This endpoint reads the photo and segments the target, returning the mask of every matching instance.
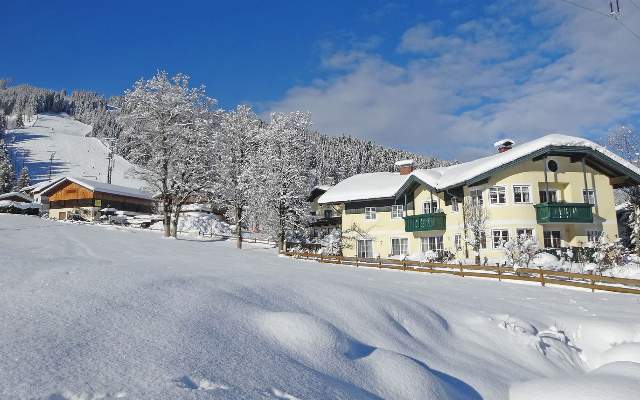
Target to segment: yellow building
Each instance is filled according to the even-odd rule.
[[[473,247],[475,232],[479,232],[480,256],[494,261],[504,258],[503,243],[517,235],[525,234],[535,237],[543,248],[582,247],[603,233],[613,240],[618,235],[613,189],[640,184],[640,170],[634,165],[595,143],[582,138],[553,134],[516,146],[508,140],[497,143],[499,154],[452,166],[429,169],[413,169],[411,162],[401,162],[399,173],[384,172],[355,175],[333,186],[317,199],[319,205],[334,205],[342,208],[343,255],[348,256],[371,257],[387,257],[406,256],[419,259],[426,253],[449,251],[459,258],[472,258],[476,255]],[[479,225],[471,210],[486,216],[484,223]],[[474,233],[473,226],[479,226]]]

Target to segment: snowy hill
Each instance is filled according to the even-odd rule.
[[[55,151],[52,167],[52,177],[64,175],[90,179],[106,182],[108,150],[98,139],[86,136],[91,130],[91,126],[82,123],[73,119],[65,114],[54,115],[50,114],[40,114],[23,129],[8,130],[7,140],[15,167],[19,171],[25,164],[30,172],[32,183],[48,179],[50,156]],[[116,156],[112,178],[113,184],[137,188],[142,188],[144,183],[127,175],[127,171],[131,168],[131,164],[120,156]]]
[[[231,242],[163,240],[158,233],[49,221],[31,217],[0,214],[0,381],[1,399],[380,399],[490,400],[569,399],[636,399],[640,388],[640,313],[637,296],[473,279],[331,265],[279,257],[271,250],[250,246],[238,251]]]

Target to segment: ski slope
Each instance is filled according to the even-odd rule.
[[[81,399],[442,399],[474,400],[585,399],[636,399],[640,389],[640,310],[637,296],[474,279],[329,265],[280,257],[272,250],[250,246],[238,251],[230,241],[162,240],[159,233],[43,220],[33,217],[0,214],[0,399],[76,400]]]
[[[8,130],[8,142],[14,165],[18,171],[26,164],[33,183],[48,179],[51,153],[55,152],[51,167],[52,177],[61,176],[72,176],[106,182],[108,149],[98,139],[85,136],[91,132],[91,126],[82,123],[71,118],[65,114],[54,115],[50,114],[39,114],[23,129]],[[143,182],[127,175],[132,165],[120,156],[116,156],[112,177],[113,184],[139,189],[144,186]]]

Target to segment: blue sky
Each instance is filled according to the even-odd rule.
[[[450,158],[464,159],[488,153],[494,140],[510,136],[520,142],[550,132],[562,132],[596,138],[618,123],[637,124],[640,96],[637,66],[640,62],[640,42],[612,19],[556,0],[520,1],[429,1],[399,2],[377,1],[270,2],[260,1],[228,2],[198,1],[177,2],[145,1],[112,2],[47,1],[5,1],[0,29],[8,62],[0,62],[0,76],[12,78],[14,82],[59,89],[89,89],[108,95],[120,94],[140,77],[149,77],[158,69],[189,74],[194,84],[206,84],[207,92],[226,109],[240,102],[252,104],[266,118],[270,111],[310,110],[316,129],[331,134],[346,133],[414,151]],[[640,9],[623,0],[623,22],[640,30]],[[586,0],[579,3],[598,11],[605,11],[605,1]]]

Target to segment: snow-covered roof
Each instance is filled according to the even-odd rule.
[[[116,185],[106,183],[82,178],[70,177],[66,177],[43,191],[42,194],[46,194],[66,181],[73,182],[95,192],[114,194],[124,196],[151,200],[152,196],[148,193],[138,189]]]
[[[0,200],[8,200],[14,198],[18,198],[22,199],[26,202],[32,202],[32,199],[27,195],[23,193],[19,192],[8,192],[10,193],[0,194]]]
[[[415,163],[416,162],[412,159],[408,159],[404,160],[400,160],[395,162],[394,165],[399,167],[401,166],[414,165]]]
[[[435,190],[444,190],[466,184],[495,170],[549,151],[571,148],[583,148],[609,160],[631,173],[640,181],[640,169],[628,161],[603,147],[587,139],[559,134],[550,134],[514,147],[507,151],[464,163],[430,169],[417,169],[408,175],[393,174],[388,172],[356,175],[337,184],[319,198],[319,203],[328,203],[393,197],[403,190],[414,180],[423,183]]]
[[[65,178],[63,177],[58,177],[53,179],[44,181],[30,185],[21,189],[22,192],[30,193],[38,193],[55,184],[59,182]]]
[[[318,203],[337,203],[367,199],[377,199],[393,197],[397,191],[401,188],[410,175],[401,175],[398,173],[382,172],[355,175],[346,179],[333,186],[318,199]]]

